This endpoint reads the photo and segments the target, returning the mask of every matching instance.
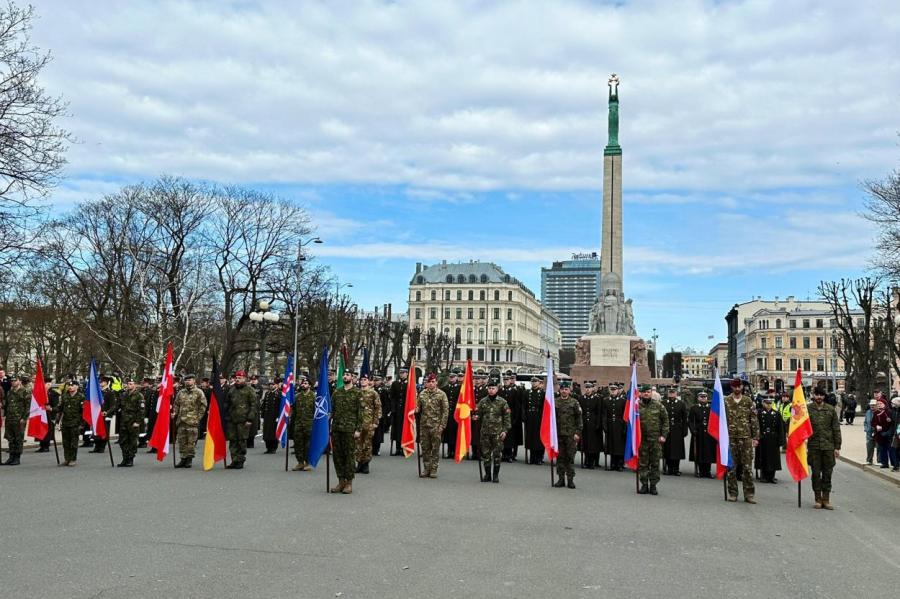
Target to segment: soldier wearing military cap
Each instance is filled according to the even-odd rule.
[[[516,383],[516,374],[511,370],[506,370],[503,375],[503,385],[498,392],[506,401],[511,411],[511,427],[504,440],[503,455],[503,461],[510,463],[516,459],[519,445],[521,445],[523,440],[522,425],[522,414],[523,410],[522,401],[522,389]]]
[[[226,469],[243,469],[246,458],[247,440],[253,423],[258,421],[258,404],[255,390],[247,382],[245,371],[236,371],[234,377],[234,385],[230,386],[227,392],[228,401],[226,437],[229,441],[229,450],[231,454],[231,460]]]
[[[496,377],[491,377],[486,386],[486,394],[477,402],[473,422],[479,423],[479,432],[483,471],[482,482],[490,482],[499,483],[499,474],[504,440],[511,425],[510,409],[505,399],[498,394],[500,379]]]
[[[446,424],[449,403],[446,394],[441,390],[437,388],[437,377],[435,373],[429,373],[425,379],[425,387],[419,392],[415,411],[418,419],[418,433],[423,465],[422,478],[436,478],[440,459],[441,435]]]
[[[122,453],[122,461],[117,465],[121,467],[132,467],[134,458],[137,451],[139,434],[145,412],[144,397],[139,390],[134,379],[128,378],[125,382],[125,387],[120,397],[119,421],[120,421],[118,442]]]
[[[544,380],[540,377],[534,375],[531,379],[531,388],[525,393],[523,405],[524,439],[525,448],[528,453],[528,463],[534,465],[543,464],[544,448],[540,434],[543,409],[545,399]]]
[[[626,399],[621,383],[614,382],[609,384],[609,392],[600,404],[600,420],[604,438],[604,451],[609,457],[609,469],[621,472],[624,468],[624,459],[626,439],[626,426],[624,420],[624,414]]]
[[[409,369],[404,367],[399,369],[398,374],[398,379],[392,383],[390,389],[391,411],[392,416],[391,423],[391,430],[390,439],[392,443],[390,456],[404,456],[401,445],[406,394],[408,384],[416,384],[409,381]]]
[[[665,464],[663,474],[680,476],[680,461],[685,458],[684,440],[688,433],[687,418],[687,408],[685,402],[679,397],[677,387],[671,385],[666,391],[665,397],[662,398],[662,402],[665,407],[669,420],[669,432],[662,451]]]
[[[641,484],[639,493],[657,495],[657,485],[660,479],[659,468],[663,445],[668,435],[669,418],[666,409],[662,402],[652,397],[653,387],[645,384],[640,386],[640,400],[639,404],[641,435],[641,443],[639,451],[638,477]]]
[[[775,472],[781,470],[780,448],[785,437],[783,429],[783,420],[778,411],[774,410],[774,396],[765,396],[762,401],[763,408],[758,414],[760,434],[759,443],[755,450],[755,468],[760,471],[762,480],[768,483],[776,483]]]
[[[755,487],[753,477],[753,450],[757,446],[759,437],[759,423],[756,406],[753,399],[744,395],[743,381],[736,378],[731,381],[732,393],[725,398],[724,403],[725,413],[728,427],[730,447],[734,463],[734,467],[727,473],[727,501],[736,502],[738,493],[737,478],[738,471],[740,471],[745,503],[755,504]]]
[[[282,390],[281,392],[282,378],[277,377],[269,384],[269,388],[264,392],[260,406],[260,412],[262,417],[263,427],[262,425],[263,438],[266,448],[265,454],[274,454],[277,450],[279,440],[276,435],[277,424],[281,403]]]
[[[205,396],[196,385],[196,375],[189,374],[184,377],[184,387],[178,391],[172,409],[172,414],[175,420],[175,434],[181,459],[175,468],[190,468],[195,454],[200,419],[207,409],[207,405]]]
[[[312,469],[307,462],[312,428],[315,412],[316,393],[311,388],[309,378],[305,373],[301,373],[298,379],[298,388],[290,422],[294,453],[297,463],[293,468],[294,471],[308,471]]]
[[[560,381],[560,391],[559,396],[555,401],[557,436],[559,453],[557,459],[557,475],[558,479],[553,487],[566,487],[575,489],[574,479],[575,475],[574,466],[575,455],[583,426],[582,410],[577,400],[571,395],[572,385],[570,381]]]
[[[478,368],[473,375],[473,382],[474,400],[477,406],[478,401],[488,395],[488,373],[482,368]],[[472,439],[471,446],[473,459],[481,459],[481,438],[480,431],[481,423],[477,420],[473,420],[471,424],[472,431]]]
[[[600,396],[596,388],[596,381],[586,380],[583,387],[584,392],[578,399],[582,412],[582,424],[580,446],[583,457],[582,468],[593,469],[598,466],[600,453],[603,447],[602,430],[600,415]]]
[[[448,415],[446,425],[444,429],[442,440],[446,447],[446,452],[445,457],[451,457],[455,448],[456,441],[458,430],[458,425],[455,419],[455,411],[459,396],[461,385],[459,368],[454,368],[450,371],[448,383],[442,389],[448,400]]]
[[[106,446],[111,429],[111,421],[117,410],[116,394],[111,387],[112,378],[108,376],[102,376],[100,379],[100,389],[102,397],[102,402],[101,413],[107,433],[107,439],[102,439],[93,434],[94,444],[94,448],[88,453],[104,453],[106,450]]]
[[[30,381],[27,377],[21,376],[12,378],[10,389],[4,398],[3,405],[4,412],[5,438],[7,439],[9,456],[4,465],[19,465],[22,452],[27,423],[29,416],[31,401],[31,395],[28,391],[28,385]]]
[[[78,447],[78,439],[83,419],[82,414],[85,398],[76,379],[70,378],[66,383],[65,391],[61,395],[58,408],[54,409],[55,421],[59,424],[62,435],[62,440],[64,455],[64,462],[59,466],[76,466]]]
[[[708,429],[711,406],[710,407],[707,391],[701,390],[697,395],[697,403],[689,409],[688,422],[688,427],[691,433],[691,441],[689,459],[695,463],[695,476],[699,478],[712,478],[711,469],[711,464],[716,462],[717,441],[708,434]]]

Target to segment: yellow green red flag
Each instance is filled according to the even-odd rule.
[[[812,430],[802,383],[801,371],[798,367],[793,394],[789,430],[787,438],[786,459],[788,470],[795,481],[800,481],[809,476],[809,468],[807,458],[807,448],[806,441],[812,434]]]

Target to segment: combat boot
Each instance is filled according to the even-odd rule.
[[[245,463],[241,462],[233,462],[232,461],[231,468],[237,470],[243,469]]]
[[[341,491],[342,494],[352,494],[352,481],[346,481],[345,485]]]
[[[567,487],[570,489],[575,489],[576,487],[575,483],[574,482],[574,476],[569,475],[567,478]]]
[[[823,491],[821,495],[821,505],[823,509],[828,510],[834,510],[833,506],[830,502],[830,492],[825,492]]]
[[[299,462],[291,469],[294,471],[303,471],[304,469],[305,463],[303,462]]]
[[[649,490],[648,483],[644,481],[641,485],[640,489],[638,490],[638,494],[649,494]]]
[[[499,476],[500,466],[501,465],[497,464],[493,466],[493,475],[492,482],[496,483],[500,483]]]
[[[492,474],[489,466],[485,466],[485,471],[481,479],[481,482],[492,482]]]
[[[182,458],[174,467],[175,468],[185,468],[186,466],[186,458]]]
[[[11,465],[13,460],[13,455],[14,454],[10,453],[7,460],[4,463],[3,461],[3,465]]]
[[[362,462],[357,462],[355,473],[361,473],[362,471]]]
[[[656,484],[651,484],[649,488],[649,493],[654,496],[658,495],[657,486]]]
[[[815,491],[815,500],[814,509],[822,509],[823,505],[822,500],[822,493],[819,491]]]
[[[193,458],[191,457],[187,457],[189,458],[184,458],[183,461],[184,463],[183,468],[191,468],[192,466],[192,462]]]
[[[133,457],[129,457],[127,460],[127,464],[126,462],[125,467],[133,467],[134,465],[134,459]]]
[[[754,495],[745,495],[744,501],[747,503],[752,504],[757,504],[757,500],[756,502]]]
[[[12,453],[11,461],[7,463],[13,466],[17,465],[20,465],[20,455],[22,454],[17,453],[13,454]]]
[[[118,465],[117,463],[117,467],[126,467],[127,465],[127,458],[122,457],[124,458],[122,460]],[[177,464],[175,467],[179,467]]]
[[[332,493],[338,493],[342,492],[347,483],[342,479],[341,478],[336,486],[331,488],[330,491]]]
[[[553,487],[558,488],[564,488],[566,485],[565,479],[562,475],[558,475],[558,479],[556,483],[554,483]]]
[[[360,473],[365,474],[369,474],[370,472],[370,467],[368,462],[362,464],[360,471]]]

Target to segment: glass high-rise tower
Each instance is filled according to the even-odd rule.
[[[563,349],[573,349],[578,339],[589,331],[590,312],[600,294],[601,264],[599,256],[596,252],[573,255],[571,260],[553,262],[551,268],[541,268],[541,301],[559,317]]]

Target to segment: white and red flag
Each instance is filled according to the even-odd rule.
[[[173,347],[169,342],[167,352],[167,356],[156,408],[157,417],[152,435],[147,446],[157,449],[157,461],[163,461],[170,451],[171,441],[170,437],[171,411],[171,402],[174,386]]]
[[[36,368],[36,373],[32,392],[28,423],[27,426],[27,435],[36,439],[43,439],[47,434],[49,430],[48,418],[46,408],[48,401],[48,397],[41,362],[38,358]]]
[[[546,363],[546,371],[547,373],[544,404],[542,416],[540,437],[548,457],[551,461],[557,458],[559,454],[559,448],[557,430],[557,424],[555,410],[555,394],[554,385],[553,362],[548,352]]]

